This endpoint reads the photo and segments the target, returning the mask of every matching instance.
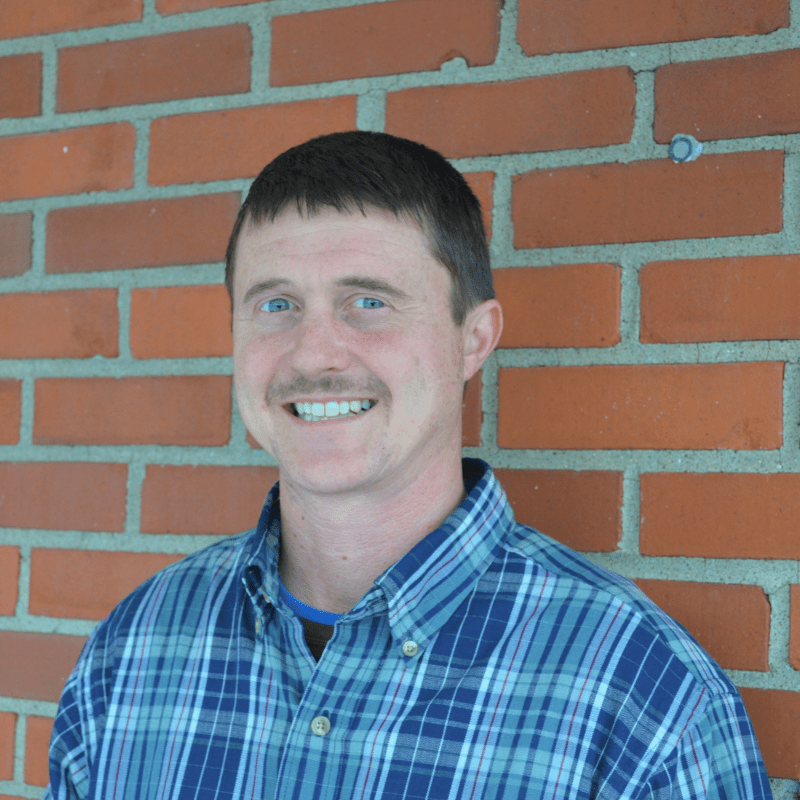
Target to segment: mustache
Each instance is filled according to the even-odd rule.
[[[363,381],[359,381],[341,376],[323,376],[313,380],[302,376],[298,376],[290,381],[270,384],[267,389],[266,398],[268,405],[281,405],[293,398],[305,396],[312,397],[320,395],[343,395],[362,398],[373,398],[385,401],[389,401],[390,393],[388,386],[381,380],[375,376],[370,376]]]

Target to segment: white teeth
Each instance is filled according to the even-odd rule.
[[[296,415],[306,421],[324,421],[342,416],[353,416],[369,410],[375,403],[367,398],[363,400],[316,402],[295,402],[294,407]]]

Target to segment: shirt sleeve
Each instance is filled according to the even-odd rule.
[[[726,693],[712,696],[703,713],[687,729],[681,737],[674,752],[646,785],[638,796],[642,800],[770,800],[772,795],[762,758],[753,729],[740,696]]]

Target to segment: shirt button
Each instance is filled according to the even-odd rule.
[[[331,730],[331,724],[329,719],[325,716],[320,715],[314,718],[311,722],[310,726],[312,733],[318,736],[324,736]]]
[[[406,640],[402,645],[401,649],[404,655],[408,657],[412,657],[416,655],[419,651],[419,647],[415,641],[411,640]]]

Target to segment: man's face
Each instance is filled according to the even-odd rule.
[[[327,209],[309,219],[287,210],[272,223],[243,227],[238,244],[234,283],[234,373],[239,407],[248,430],[279,464],[282,480],[297,489],[319,492],[398,492],[460,451],[463,382],[471,376],[464,364],[464,332],[454,324],[450,309],[451,277],[431,254],[417,225],[379,211],[349,214]]]

